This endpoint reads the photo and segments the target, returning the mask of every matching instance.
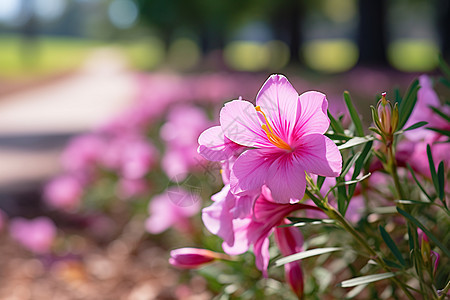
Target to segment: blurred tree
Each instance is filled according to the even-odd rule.
[[[373,1],[365,0],[359,0],[359,24],[358,43],[360,52],[359,63],[366,64],[383,66],[387,66],[386,51],[386,1],[384,0]]]

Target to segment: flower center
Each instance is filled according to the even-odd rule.
[[[262,114],[265,120],[266,124],[262,124],[261,126],[262,128],[265,132],[270,142],[277,147],[283,149],[288,150],[292,150],[290,146],[283,140],[278,136],[276,135],[269,122],[265,114],[261,109],[260,106],[256,106],[255,109]]]

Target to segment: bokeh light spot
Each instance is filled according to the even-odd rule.
[[[438,65],[438,58],[439,48],[437,44],[431,40],[409,39],[401,39],[393,42],[388,45],[388,59],[392,66],[402,71],[411,72],[423,72],[432,70]]]
[[[316,40],[307,42],[304,44],[303,51],[305,62],[309,67],[315,70],[327,73],[332,73],[343,72],[349,70],[358,62],[359,52],[357,45],[353,41],[345,39],[330,39],[328,40]]]
[[[136,21],[138,16],[138,9],[136,5],[133,1],[129,0],[115,0],[108,6],[108,15],[111,22],[115,27],[122,29],[126,29],[132,27]]]
[[[258,71],[263,69],[267,67],[269,61],[270,55],[269,50],[267,46],[261,43],[250,41],[235,41],[230,43],[225,47],[224,52],[224,57],[227,64],[233,69],[240,71]]]
[[[324,0],[322,4],[324,13],[328,18],[335,22],[340,23],[348,22],[349,21],[356,16],[356,5],[355,0]]]
[[[188,70],[198,65],[201,55],[199,47],[193,40],[186,38],[178,38],[172,42],[169,48],[168,55],[168,60],[170,65],[176,69],[181,70]]]
[[[266,44],[269,52],[269,55],[268,68],[272,70],[276,70],[280,69],[284,67],[288,64],[290,57],[290,51],[289,46],[285,43],[281,41],[275,40],[271,41],[270,41]]]

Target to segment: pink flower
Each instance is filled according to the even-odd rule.
[[[170,253],[171,258],[169,259],[169,263],[174,266],[179,268],[186,269],[195,269],[212,262],[218,259],[232,259],[226,255],[208,250],[204,249],[194,248],[179,248],[181,249],[172,250]]]
[[[74,172],[80,171],[85,172],[90,171],[94,167],[98,160],[105,151],[105,142],[100,136],[92,134],[87,134],[73,138],[65,149],[61,157],[63,166],[67,171]]]
[[[303,251],[303,237],[301,233],[298,228],[292,227],[279,227],[275,229],[275,240],[282,254],[285,256],[291,255]],[[300,262],[296,261],[297,262],[290,262],[284,266],[285,270],[285,276],[286,280],[290,286],[293,291],[299,299],[303,299],[304,282],[303,277],[303,273],[301,267]],[[289,224],[289,222],[285,221],[285,224]]]
[[[146,222],[146,227],[147,231],[153,234],[158,234],[168,229],[173,226],[180,230],[189,230],[190,227],[189,218],[194,215],[200,210],[201,200],[197,194],[192,194],[185,190],[179,187],[172,187],[167,189],[164,193],[152,198],[149,204],[149,213],[150,215]]]
[[[251,213],[246,216],[235,217],[232,212],[232,201],[231,199],[234,195],[230,193],[225,193],[226,189],[222,191],[222,196],[211,206],[218,206],[214,209],[206,208],[203,211],[203,221],[208,229],[213,233],[221,234],[224,238],[222,246],[226,253],[232,255],[237,255],[246,252],[252,244],[256,262],[256,266],[262,271],[264,276],[267,277],[267,269],[269,261],[269,237],[275,227],[281,224],[286,216],[297,210],[306,209],[320,210],[317,207],[303,204],[281,204],[274,202],[269,189],[263,185],[261,193],[255,202]],[[251,199],[246,202],[251,202]]]
[[[56,232],[57,230],[53,222],[49,218],[45,217],[40,217],[32,220],[28,220],[21,218],[17,218],[13,219],[10,223],[10,233],[13,239],[14,239],[21,244],[26,248],[31,251],[39,254],[48,252],[56,236]]]
[[[79,206],[83,192],[83,187],[79,179],[73,176],[69,175],[62,175],[62,176],[55,178],[45,185],[44,190],[44,199],[49,206],[58,209],[67,210],[69,211],[75,209]]]
[[[184,174],[186,174],[191,170],[199,167],[206,162],[196,151],[197,143],[197,139],[200,133],[211,124],[204,111],[194,106],[184,104],[173,107],[169,112],[167,118],[167,122],[162,127],[160,133],[161,137],[166,143],[166,153],[163,158],[162,163],[162,168],[170,178],[177,176],[179,178]]]
[[[341,171],[342,159],[336,145],[324,135],[330,123],[326,113],[328,103],[324,94],[317,92],[306,92],[299,96],[287,79],[281,75],[272,75],[265,83],[257,95],[255,108],[249,101],[235,100],[225,104],[220,113],[221,128],[226,138],[242,146],[251,147],[238,157],[232,168],[231,175],[231,190],[236,194],[259,189],[265,184],[271,190],[273,198],[278,202],[285,203],[302,198],[306,187],[305,172],[326,176],[337,177]],[[210,149],[209,145],[217,145],[216,139],[209,140],[205,139],[201,145]]]

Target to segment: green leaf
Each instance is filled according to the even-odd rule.
[[[335,119],[327,109],[327,114],[330,120],[330,123],[331,127],[335,133],[339,133],[344,135],[344,129],[340,122]]]
[[[432,106],[428,106],[433,112],[437,114],[441,117],[448,122],[450,122],[450,115],[445,114],[443,111],[437,108]]]
[[[326,136],[331,139],[337,141],[347,141],[353,138],[342,134],[336,133],[325,133],[325,137]]]
[[[319,189],[321,188],[324,182],[325,178],[326,177],[322,176],[319,175],[317,179],[317,185]]]
[[[344,178],[345,176],[348,172],[355,162],[359,157],[361,154],[361,152],[357,152],[352,158],[346,161],[339,177]]]
[[[344,185],[340,185],[342,186],[337,186],[337,196],[338,210],[341,214],[345,216],[345,213],[347,205],[348,199],[346,189]],[[343,179],[339,177],[336,180],[338,184],[344,181],[343,180]]]
[[[399,108],[399,119],[398,128],[399,130],[403,128],[410,116],[417,100],[417,91],[418,91],[420,87],[419,85],[419,81],[416,79],[410,86],[405,97],[401,102]]]
[[[414,233],[411,229],[412,226],[408,226],[408,240],[410,251],[410,255],[412,254],[415,248],[414,241],[415,238],[414,238],[413,234],[417,235],[417,231],[414,231]]]
[[[439,196],[445,207],[446,205],[446,204],[444,200],[445,192],[445,183],[444,166],[444,162],[442,161],[439,163],[437,175],[439,190]]]
[[[450,79],[450,68],[445,61],[442,56],[443,55],[439,55],[439,67],[446,77]]]
[[[359,294],[365,289],[367,285],[366,284],[362,284],[362,285],[357,286],[351,290],[345,295],[345,299],[351,299],[358,295]]]
[[[366,179],[367,178],[371,175],[370,171],[368,174],[366,174],[363,176],[359,178],[352,180],[341,182],[337,184],[336,185],[336,186],[340,186],[345,185],[355,184]]]
[[[370,136],[367,136],[363,137],[355,137],[351,139],[345,143],[339,146],[338,147],[339,150],[341,150],[357,146],[374,140],[374,138]]]
[[[432,155],[431,150],[431,148],[429,144],[427,144],[427,154],[429,165],[429,167],[432,179],[436,192],[438,195],[440,194],[439,189],[440,191],[439,183],[437,175],[435,166]]]
[[[427,205],[434,204],[431,202],[426,202],[415,200],[395,200],[396,203],[407,204],[420,204],[424,205],[423,204]]]
[[[335,247],[330,247],[326,248],[318,248],[305,251],[287,256],[280,259],[275,262],[275,266],[280,266],[291,262],[300,260],[314,256],[320,255],[337,251],[343,250],[343,248]]]
[[[450,131],[448,130],[440,129],[436,128],[426,127],[426,129],[434,131],[446,136],[450,137]]]
[[[288,218],[292,223],[281,225],[277,227],[302,227],[307,225],[311,225],[330,224],[334,224],[335,222],[334,220],[330,219],[301,218],[292,217],[288,217]]]
[[[392,272],[388,272],[390,273],[385,273],[370,275],[358,277],[347,280],[344,281],[339,284],[339,286],[344,287],[351,287],[374,282],[385,279],[394,277],[396,274]]]
[[[403,266],[406,266],[406,263],[399,249],[398,248],[395,244],[395,243],[387,232],[386,232],[385,228],[380,225],[379,228],[381,235],[384,241],[396,258]]]
[[[419,128],[428,124],[428,122],[422,121],[423,122],[418,122],[414,124],[403,130],[403,131],[407,131]]]
[[[402,215],[408,219],[423,231],[427,236],[430,239],[446,254],[444,255],[450,256],[450,252],[434,235],[421,223],[418,220],[408,213],[400,208],[397,207],[397,211]]]
[[[345,91],[343,95],[344,95],[344,99],[348,109],[351,118],[355,126],[355,134],[358,136],[362,137],[364,136],[364,132],[361,120],[351,100],[350,95],[348,91]]]
[[[428,199],[432,202],[433,202],[434,198],[431,197],[425,190],[416,177],[414,172],[412,168],[408,162],[407,165],[407,166],[413,178],[421,190]]]
[[[355,180],[361,171],[364,165],[367,158],[369,157],[370,151],[372,148],[373,141],[369,141],[371,142],[366,143],[358,159],[356,160],[353,174],[351,180]],[[356,183],[351,185],[350,185],[348,189],[348,198],[352,197],[356,187]]]

